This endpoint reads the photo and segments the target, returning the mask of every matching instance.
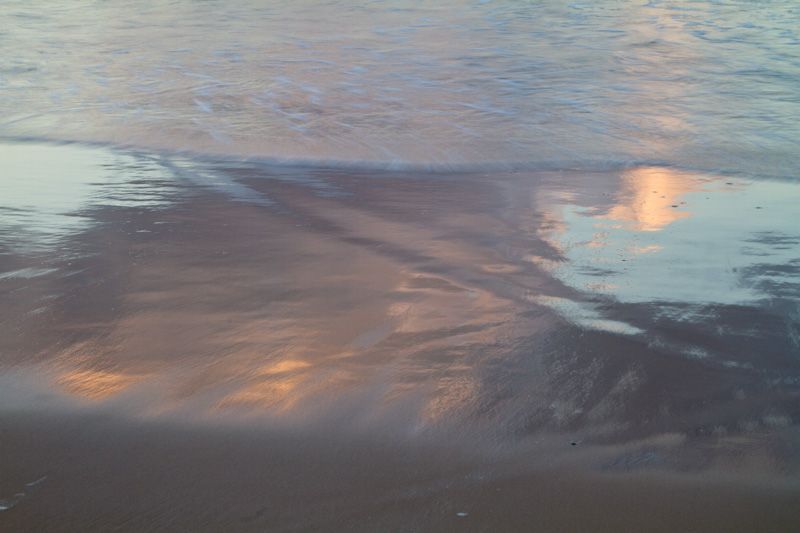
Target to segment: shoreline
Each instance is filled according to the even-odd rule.
[[[785,169],[785,173],[760,173],[752,169],[673,164],[668,159],[635,159],[615,158],[593,161],[578,158],[573,160],[559,159],[527,161],[520,159],[505,161],[458,163],[427,162],[417,163],[403,161],[332,159],[317,159],[306,157],[284,157],[276,155],[262,155],[252,152],[238,152],[214,151],[209,145],[195,149],[166,146],[162,143],[149,144],[122,140],[105,141],[72,137],[51,138],[46,136],[26,135],[0,136],[0,145],[90,147],[95,149],[136,154],[148,157],[184,159],[211,164],[227,164],[253,170],[268,169],[278,173],[282,169],[298,171],[365,172],[406,174],[417,173],[433,176],[517,173],[543,174],[560,173],[620,173],[637,168],[661,168],[677,172],[713,176],[721,179],[727,177],[746,180],[765,181],[775,180],[797,183],[799,177],[789,169]]]

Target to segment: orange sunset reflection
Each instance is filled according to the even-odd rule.
[[[690,220],[697,211],[698,192],[707,187],[711,179],[668,168],[644,167],[629,170],[614,178],[615,182],[604,182],[602,175],[589,184],[604,191],[615,189],[615,193],[572,195],[559,194],[545,198],[547,222],[537,234],[561,255],[558,260],[542,257],[532,254],[527,259],[549,273],[575,287],[592,294],[619,296],[620,292],[630,290],[632,273],[654,268],[652,264],[664,255],[673,253],[669,236],[676,222]],[[569,313],[579,313],[574,308]]]
[[[666,168],[649,168],[645,167],[633,170],[623,175],[624,191],[620,196],[619,201],[605,213],[595,217],[609,220],[613,225],[613,221],[624,222],[627,229],[638,231],[659,231],[677,220],[690,217],[691,213],[681,209],[687,204],[681,199],[683,195],[698,189],[700,182],[697,178]]]
[[[67,393],[79,396],[91,401],[102,400],[120,392],[148,377],[147,375],[133,374],[128,373],[87,369],[83,370],[75,369],[64,374],[55,381]]]

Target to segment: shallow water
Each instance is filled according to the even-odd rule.
[[[439,173],[333,170],[192,159],[83,146],[10,144],[2,147],[11,183],[32,182],[59,201],[39,202],[22,185],[3,199],[3,336],[5,406],[37,406],[45,410],[82,405],[117,406],[140,416],[184,416],[202,422],[254,417],[262,423],[311,425],[340,418],[340,427],[388,432],[402,438],[457,433],[488,446],[531,438],[604,444],[666,438],[676,466],[693,469],[708,466],[690,457],[698,434],[742,438],[774,459],[774,472],[794,471],[797,459],[783,449],[797,419],[798,365],[798,184],[748,180],[646,167],[619,172]],[[748,440],[756,434],[765,440],[757,446]]]
[[[14,191],[0,203],[0,335],[3,443],[13,462],[4,464],[0,496],[12,528],[60,530],[178,527],[245,530],[415,527],[424,530],[461,529],[453,518],[470,518],[470,528],[524,530],[533,525],[558,529],[646,527],[653,512],[666,513],[665,529],[765,523],[791,530],[795,524],[800,377],[797,183],[717,177],[650,166],[615,172],[426,173],[290,167],[85,146],[15,143],[3,145],[4,180]],[[681,496],[690,486],[714,504],[710,515]],[[577,498],[584,505],[577,515],[563,506]]]
[[[449,168],[615,168],[627,164],[654,164],[797,179],[800,117],[798,9],[795,2],[703,1],[609,1],[597,3],[466,1],[426,3],[403,0],[367,2],[202,2],[160,3],[74,2],[65,7],[18,1],[4,2],[0,14],[5,21],[0,48],[0,135],[107,142],[294,161]]]

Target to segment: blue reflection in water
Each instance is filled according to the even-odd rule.
[[[566,261],[551,266],[551,272],[568,285],[595,297],[610,297],[625,303],[678,302],[693,304],[751,304],[782,292],[768,281],[782,279],[784,290],[800,281],[797,270],[800,259],[800,187],[794,183],[737,179],[729,181],[669,170],[644,168],[628,172],[623,181],[623,189],[613,204],[602,206],[561,203],[552,208],[563,223],[557,230],[543,232],[542,236],[561,251]]]
[[[167,184],[175,179],[172,172],[150,159],[133,153],[79,145],[63,146],[48,144],[0,143],[0,183],[3,193],[0,197],[0,236],[4,245],[19,252],[32,252],[45,251],[57,245],[66,237],[86,229],[93,221],[87,210],[103,206],[130,207],[153,209],[164,207],[171,202],[170,195],[175,189]]]

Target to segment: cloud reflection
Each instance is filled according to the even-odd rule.
[[[565,202],[563,198],[546,201],[549,216],[557,221],[540,235],[564,256],[562,261],[545,261],[532,257],[567,285],[590,295],[609,296],[624,302],[678,302],[694,304],[741,304],[772,297],[765,284],[758,285],[753,279],[777,273],[797,259],[796,248],[780,246],[780,242],[798,242],[800,222],[796,207],[800,201],[800,192],[794,183],[738,180],[731,181],[667,169],[638,169],[623,175],[622,187],[609,203],[593,202],[583,198]]]
[[[340,172],[329,176],[345,194],[333,196],[282,169],[276,180],[270,168],[232,166],[216,171],[218,183],[241,180],[255,198],[270,198],[270,203],[242,202],[236,188],[203,186],[191,180],[173,182],[181,201],[153,210],[147,200],[168,185],[157,181],[114,187],[115,202],[74,205],[92,222],[79,231],[66,231],[61,240],[80,252],[66,275],[60,245],[50,246],[47,270],[17,257],[0,284],[15,309],[13,320],[0,321],[0,341],[19,367],[42,369],[53,388],[69,396],[113,408],[129,404],[146,416],[187,412],[227,420],[248,416],[291,423],[335,415],[359,427],[374,423],[413,435],[437,427],[487,428],[487,434],[513,435],[553,430],[607,436],[671,413],[703,406],[708,380],[716,380],[719,398],[733,395],[727,374],[706,372],[731,338],[757,344],[766,337],[782,353],[787,342],[766,314],[748,310],[746,331],[738,315],[728,321],[719,303],[747,304],[789,296],[797,276],[796,184],[720,179],[667,169],[633,169],[627,173],[565,174],[429,176]],[[725,357],[723,371],[748,371],[754,363],[746,350]],[[706,308],[705,319],[665,333],[664,323],[687,322],[685,307]],[[686,375],[703,385],[673,391]],[[722,333],[709,342],[703,335],[709,324]],[[85,198],[109,198],[89,191]],[[681,335],[694,326],[691,341]]]
[[[618,194],[617,202],[605,213],[594,217],[607,222],[624,222],[627,229],[637,231],[659,231],[676,221],[690,217],[691,213],[682,209],[686,202],[682,198],[688,193],[698,189],[703,184],[699,179],[670,169],[644,167],[626,172],[622,176],[624,191]],[[611,225],[613,229],[620,227]]]
[[[86,370],[74,370],[64,373],[56,382],[64,391],[70,394],[79,396],[92,401],[101,400],[121,392],[131,386],[151,376],[108,371],[94,370]]]

